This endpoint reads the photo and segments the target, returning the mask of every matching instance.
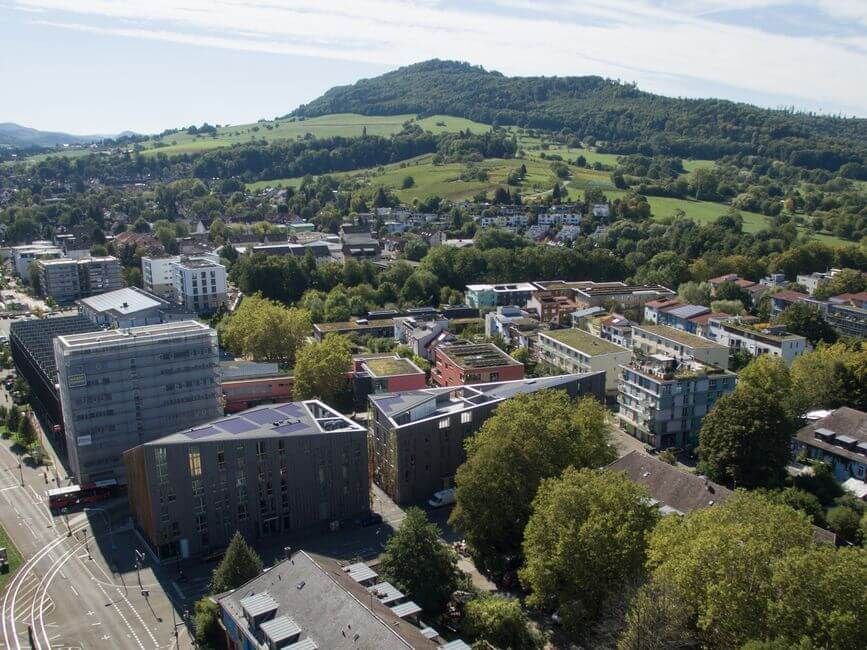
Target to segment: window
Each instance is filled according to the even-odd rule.
[[[461,423],[463,424],[467,424],[472,422],[472,412],[470,411],[466,411],[461,414]]]
[[[198,448],[190,448],[189,453],[189,468],[191,477],[196,478],[202,476],[201,457]]]
[[[218,468],[222,471],[224,471],[226,467],[225,456],[225,450],[223,445],[219,445],[217,449],[217,458]]]
[[[450,420],[448,417],[444,418],[443,418],[438,421],[438,428],[441,429],[448,429],[450,425]]]

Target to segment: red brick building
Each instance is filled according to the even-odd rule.
[[[434,355],[435,364],[431,371],[433,382],[442,387],[524,379],[524,365],[492,344],[453,343],[436,348]]]

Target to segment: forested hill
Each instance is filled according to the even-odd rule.
[[[566,130],[580,139],[590,137],[607,142],[609,151],[658,153],[714,159],[726,154],[756,154],[784,160],[799,166],[835,170],[847,162],[864,163],[867,156],[867,121],[771,110],[719,99],[674,99],[641,91],[633,86],[595,76],[575,77],[510,77],[465,63],[432,60],[401,68],[372,79],[365,79],[348,86],[334,87],[316,100],[297,109],[292,115],[307,117],[348,112],[376,115],[415,113],[422,115],[449,114],[491,124],[522,126],[557,131]]]

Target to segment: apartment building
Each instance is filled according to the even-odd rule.
[[[832,469],[835,477],[841,483],[853,478],[860,481],[867,481],[867,413],[847,407],[839,407],[824,417],[812,421],[797,432],[792,441],[793,456],[805,455],[811,459],[828,463]]]
[[[366,429],[317,400],[263,406],[196,426],[178,428],[175,433],[147,441],[126,451],[123,458],[129,480],[129,502],[137,526],[159,557],[199,557],[223,549],[237,530],[251,541],[352,518],[370,510]]]
[[[186,258],[174,264],[174,300],[186,309],[195,313],[210,313],[215,311],[225,304],[227,299],[227,277],[226,268],[222,265],[205,258]]]
[[[217,417],[222,413],[217,338],[215,331],[195,320],[126,329],[57,336],[53,342],[65,431],[66,445],[71,472],[79,482],[114,478],[123,483],[126,479],[121,456],[124,451],[148,441]]]
[[[728,347],[731,353],[743,350],[755,357],[764,354],[769,354],[779,357],[788,365],[807,350],[807,342],[805,337],[787,332],[784,327],[764,324],[758,328],[737,317],[727,316],[722,316],[709,319],[709,338],[720,344]]]
[[[455,342],[439,346],[434,351],[434,365],[431,370],[431,379],[439,386],[444,387],[522,379],[524,375],[524,365],[491,343],[474,344],[463,342]]]
[[[25,282],[29,282],[30,274],[29,276],[30,266],[34,261],[42,259],[57,259],[63,257],[63,252],[61,248],[53,245],[49,242],[34,242],[29,244],[12,247],[12,254],[13,264],[17,274]]]
[[[633,348],[644,355],[659,354],[669,356],[680,361],[692,359],[709,365],[713,365],[723,369],[728,369],[729,348],[716,342],[663,325],[634,325],[633,330]]]
[[[552,291],[541,290],[533,293],[526,305],[528,310],[535,313],[540,322],[549,323],[566,324],[569,322],[571,313],[575,311],[576,307],[576,303],[569,297]]]
[[[471,307],[482,309],[490,309],[495,307],[512,305],[524,308],[532,295],[538,288],[535,284],[528,282],[521,283],[493,284],[472,284],[466,286],[465,297],[467,304]]]
[[[420,608],[392,584],[380,579],[375,570],[361,561],[343,566],[335,559],[302,551],[298,551],[233,591],[215,597],[225,641],[222,646],[234,650],[325,650],[435,650],[446,647],[450,650],[467,649],[469,645],[447,645],[434,628],[419,625]]]
[[[39,278],[39,291],[42,296],[51,298],[60,303],[68,303],[83,297],[91,296],[119,289],[123,286],[120,263],[117,258],[110,256],[75,259],[64,258],[56,259],[41,259],[34,262]]]
[[[421,389],[426,387],[427,381],[425,372],[409,359],[400,357],[396,355],[378,355],[354,358],[353,363],[353,383],[358,396]]]
[[[632,356],[631,350],[581,330],[572,328],[539,333],[538,350],[540,359],[565,372],[576,373],[605,372],[605,388],[608,393],[616,393],[619,366],[629,362]]]
[[[180,256],[170,256],[168,257],[142,257],[141,261],[142,269],[142,284],[145,291],[165,299],[174,299],[174,264],[180,262]]]
[[[455,471],[466,459],[463,441],[477,431],[502,401],[515,396],[547,389],[566,390],[571,397],[591,395],[601,401],[604,397],[604,373],[573,374],[459,387],[439,388],[375,395],[369,397],[369,443],[372,478],[397,504],[408,504],[426,499],[438,490],[453,487]]]
[[[675,296],[675,292],[661,285],[627,285],[623,283],[593,283],[585,288],[576,288],[574,292],[574,299],[579,308],[584,308],[594,306],[602,306],[607,303],[614,302],[627,307],[632,306],[640,306],[652,300]]]
[[[699,432],[704,417],[722,395],[735,389],[736,375],[726,370],[690,359],[680,360],[661,354],[637,355],[632,362],[621,366],[618,386],[619,420],[623,430],[659,451],[670,448],[691,449],[697,445]]]
[[[194,314],[173,303],[136,287],[128,287],[77,300],[76,304],[80,313],[96,325],[110,329],[134,327],[194,319]]]

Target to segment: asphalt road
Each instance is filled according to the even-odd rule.
[[[143,545],[125,521],[125,506],[121,498],[101,509],[70,513],[67,520],[62,515],[52,516],[45,502],[44,491],[56,484],[48,471],[23,464],[19,467],[19,457],[12,452],[8,440],[0,443],[0,521],[23,555],[24,561],[2,595],[2,629],[0,648],[19,650],[23,648],[56,649],[68,648],[129,649],[190,648],[191,642],[184,626],[173,627],[172,613],[175,609],[165,587],[172,588],[171,572],[162,566],[155,575],[151,559],[146,557],[145,567],[140,573],[135,570],[133,550]],[[180,615],[175,611],[176,623],[181,623]],[[177,628],[179,644],[174,639]]]

